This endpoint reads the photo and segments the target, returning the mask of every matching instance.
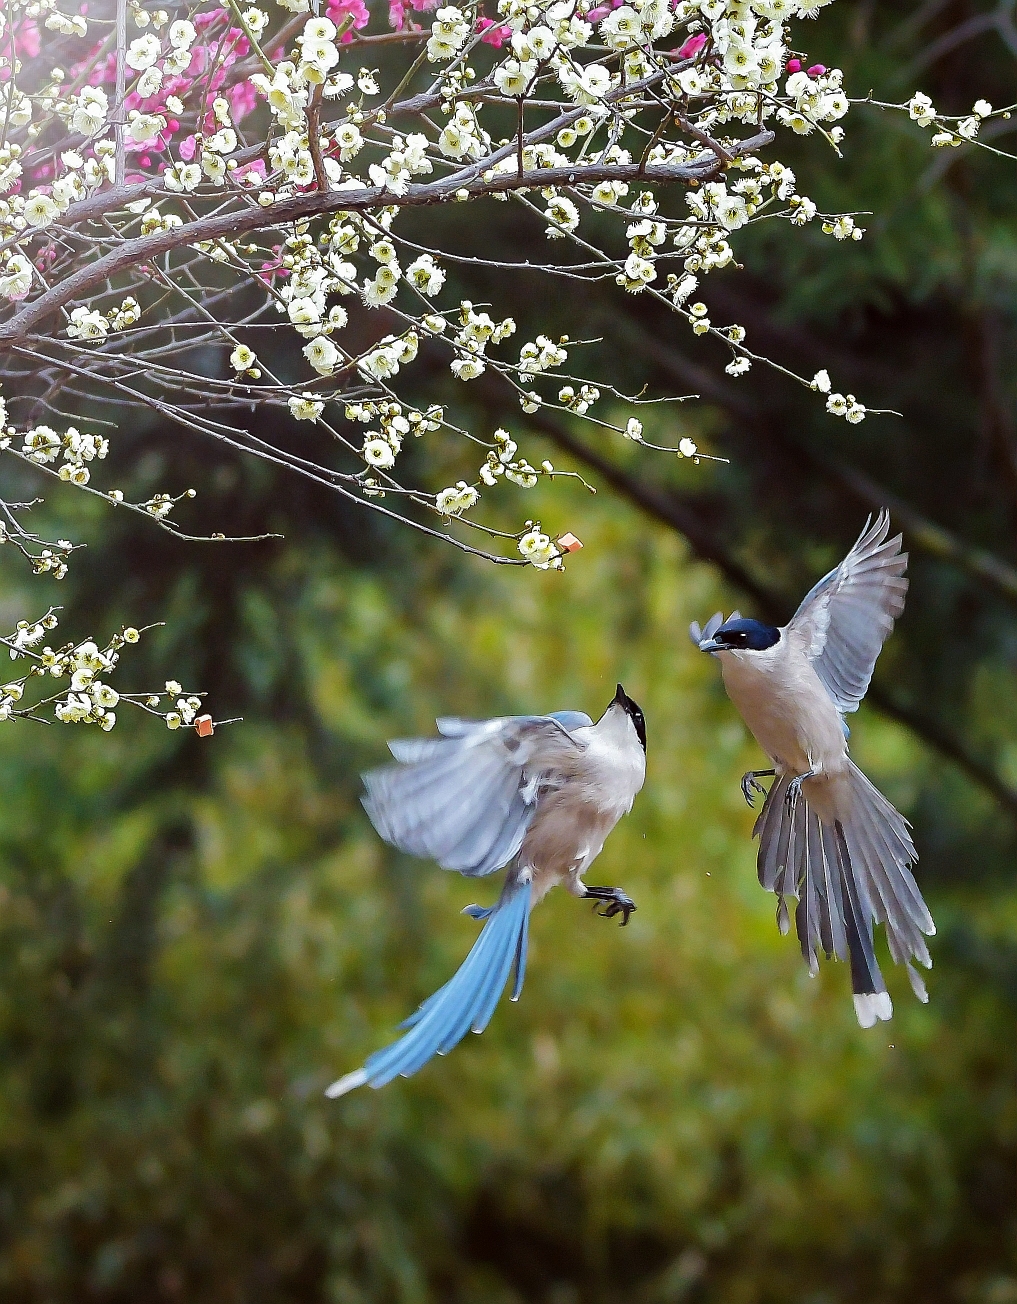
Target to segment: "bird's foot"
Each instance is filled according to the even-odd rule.
[[[767,789],[757,781],[762,777],[772,777],[776,774],[774,769],[755,771],[748,771],[741,778],[741,789],[744,797],[749,807],[754,808],[754,800],[753,793],[757,793],[765,798]]]
[[[811,769],[803,774],[796,776],[790,782],[785,796],[785,800],[788,811],[793,813],[803,784],[806,780],[815,777],[816,771]]]
[[[598,887],[585,885],[585,896],[592,898],[597,902],[602,902],[606,903],[603,910],[597,910],[595,904],[595,912],[604,917],[610,918],[620,913],[623,913],[622,926],[627,924],[631,913],[637,909],[636,905],[624,891],[616,887]]]

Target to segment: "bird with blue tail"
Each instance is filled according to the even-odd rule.
[[[333,1099],[366,1084],[378,1089],[398,1076],[412,1076],[435,1055],[449,1053],[469,1031],[484,1031],[514,970],[511,1000],[519,999],[525,974],[530,910],[556,885],[601,904],[606,917],[621,915],[623,926],[637,906],[620,888],[587,886],[582,879],[620,818],[629,812],[645,778],[646,733],[643,713],[618,684],[616,695],[596,725],[585,713],[570,711],[478,721],[447,718],[437,720],[440,738],[392,741],[389,746],[396,762],[365,774],[364,806],[380,836],[394,847],[470,877],[482,877],[509,867],[500,896],[494,907],[468,906],[464,912],[484,923],[480,935],[456,974],[401,1025],[403,1036],[367,1059],[363,1067],[335,1081],[325,1093]]]

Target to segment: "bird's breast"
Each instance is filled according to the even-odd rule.
[[[808,660],[787,655],[742,654],[727,652],[720,655],[726,691],[758,743],[779,768],[800,774],[816,768],[829,772],[837,772],[846,766],[846,745],[840,715]]]

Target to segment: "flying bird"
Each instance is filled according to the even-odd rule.
[[[889,538],[889,514],[883,510],[873,524],[871,519],[844,560],[811,589],[788,625],[778,628],[734,613],[726,622],[719,612],[701,629],[696,621],[689,628],[694,645],[720,659],[725,689],[774,768],[747,772],[740,783],[750,808],[756,791],[766,797],[752,834],[759,837],[757,868],[761,886],[778,894],[777,921],[782,933],[789,931],[788,899],[794,899],[796,933],[811,974],[818,972],[818,951],[850,962],[856,1016],[863,1028],[892,1017],[892,1004],[874,951],[873,923],[884,922],[892,960],[905,964],[914,994],[924,1003],[928,992],[910,960],[932,967],[925,937],[936,929],[910,869],[918,858],[907,823],[849,758],[846,714],[856,711],[867,690],[879,651],[905,605],[907,554],[901,552],[901,535]],[[768,793],[758,780],[773,776]]]
[[[483,877],[509,866],[499,900],[493,907],[467,906],[464,912],[485,924],[470,953],[454,976],[401,1025],[405,1035],[369,1057],[362,1068],[332,1083],[325,1095],[335,1098],[365,1084],[379,1089],[398,1075],[411,1076],[435,1055],[448,1053],[471,1030],[479,1034],[487,1027],[514,966],[513,1002],[519,998],[524,980],[530,910],[556,885],[564,885],[573,895],[603,903],[602,914],[626,922],[637,906],[620,888],[589,886],[582,879],[620,818],[629,812],[645,778],[646,733],[643,713],[619,684],[614,698],[596,725],[585,713],[568,711],[541,716],[504,717],[478,722],[446,717],[437,721],[440,739],[395,740],[388,745],[397,762],[365,774],[365,808],[381,838],[404,852],[434,860],[469,877]]]

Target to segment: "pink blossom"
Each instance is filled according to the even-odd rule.
[[[182,99],[185,99],[191,87],[192,83],[188,78],[179,76],[171,76],[164,79],[162,90],[166,96],[175,95]]]
[[[263,159],[257,159],[248,165],[236,169],[233,175],[236,182],[246,182],[250,184],[254,184],[254,179],[263,180],[266,174],[266,166]]]
[[[807,75],[812,78],[822,76],[826,71],[826,66],[818,63],[807,68]]]
[[[187,162],[191,161],[194,157],[196,149],[196,137],[192,134],[183,139],[178,146],[178,151],[180,158]]]
[[[34,19],[28,19],[20,26],[15,34],[15,50],[17,55],[31,59],[38,57],[41,47],[39,29]]]
[[[116,54],[110,54],[93,69],[88,78],[88,84],[94,86],[101,85],[105,83],[116,83]],[[89,53],[85,60],[73,65],[70,70],[71,77],[76,77],[86,66],[88,62],[98,54],[100,46],[96,45]]]
[[[367,25],[371,15],[363,0],[327,0],[327,16],[338,25],[346,14],[353,15],[353,28],[360,29]],[[341,43],[345,44],[352,41],[352,32],[348,30],[341,39]]]
[[[191,79],[195,79],[204,73],[207,65],[207,48],[203,45],[197,45],[192,49],[191,56],[191,60],[185,75]]]
[[[403,0],[390,0],[389,7],[388,19],[390,27],[396,30],[403,30],[406,19],[406,5]]]
[[[234,123],[239,123],[256,108],[257,98],[255,89],[251,81],[242,81],[233,86],[229,92],[229,100]]]
[[[695,58],[705,46],[708,38],[705,33],[700,32],[694,34],[688,38],[678,50],[677,55],[678,59],[682,60]]]
[[[801,60],[797,58],[787,60],[786,69],[789,73],[798,73],[801,69]]]
[[[600,5],[587,13],[586,18],[591,23],[598,23],[610,13],[611,9],[609,5]]]
[[[508,26],[497,26],[494,20],[487,18],[478,18],[476,30],[483,33],[482,42],[486,43],[497,49],[501,47],[503,43],[511,38],[512,30]]]
[[[230,28],[228,33],[225,57],[228,67],[239,58],[245,58],[250,53],[250,44],[248,38],[240,28]]]
[[[192,20],[194,25],[198,32],[202,32],[206,29],[214,25],[224,16],[221,11],[215,9],[211,9],[195,15]]]

